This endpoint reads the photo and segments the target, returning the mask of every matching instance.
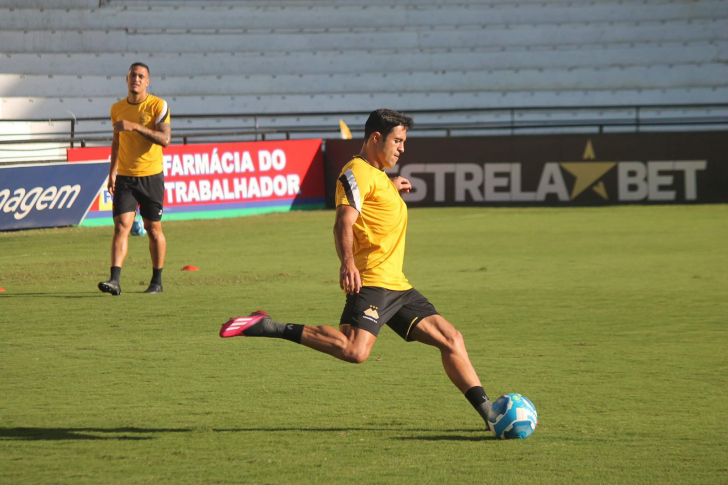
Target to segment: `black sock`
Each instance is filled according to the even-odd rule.
[[[469,389],[465,394],[465,396],[471,404],[487,423],[488,414],[492,405],[482,386],[476,386]]]
[[[158,268],[160,269],[153,268],[153,275],[150,284],[156,284],[161,285],[162,283],[162,274],[163,268]]]
[[[262,320],[243,331],[245,336],[253,337],[282,338],[300,344],[303,331],[305,325],[278,322],[268,318]]]
[[[121,267],[116,266],[112,266],[110,269],[111,274],[110,281],[112,281],[119,282],[120,280]]]
[[[282,333],[281,338],[300,344],[301,342],[302,334],[304,329],[304,325],[298,324],[292,324],[288,323],[290,324],[285,324],[285,327]]]

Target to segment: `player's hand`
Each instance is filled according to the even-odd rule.
[[[107,190],[112,197],[114,194],[115,185],[116,177],[115,175],[111,176],[111,174],[108,178],[107,186]]]
[[[340,268],[340,287],[348,294],[358,294],[362,286],[360,273],[352,261],[348,263],[343,263]]]
[[[126,120],[122,120],[114,123],[114,132],[116,133],[128,131],[134,131],[138,125],[138,124]]]
[[[392,179],[392,182],[400,193],[409,193],[412,187],[408,179],[400,176],[397,176]]]

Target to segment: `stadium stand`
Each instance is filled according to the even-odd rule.
[[[643,0],[629,3],[621,0],[445,0],[435,1],[353,0],[193,1],[151,0],[0,0],[0,120],[5,138],[68,131],[68,123],[45,124],[26,121],[74,119],[74,133],[98,134],[109,133],[108,107],[126,93],[123,78],[130,63],[141,60],[152,67],[151,91],[167,99],[175,116],[175,133],[255,129],[286,130],[286,137],[325,135],[316,127],[335,127],[342,115],[353,128],[361,124],[363,114],[380,105],[418,113],[418,126],[450,126],[460,134],[469,134],[468,127],[511,122],[553,124],[552,131],[573,130],[565,124],[604,119],[619,127],[621,120],[711,119],[725,117],[727,108],[707,106],[728,101],[728,0]],[[698,105],[692,108],[674,108],[669,105]]]

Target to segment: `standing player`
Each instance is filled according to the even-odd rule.
[[[169,145],[171,137],[170,115],[167,103],[162,99],[148,93],[147,88],[150,82],[149,69],[144,63],[133,63],[130,68],[127,77],[128,97],[111,106],[111,116],[114,130],[107,190],[113,197],[114,232],[111,247],[111,278],[98,284],[99,290],[116,295],[121,295],[120,278],[121,268],[128,249],[128,238],[138,206],[148,235],[153,269],[152,279],[145,293],[162,293],[162,272],[166,249],[166,242],[162,229],[161,221],[163,210],[164,185],[162,148]]]
[[[406,341],[416,341],[439,348],[445,373],[486,421],[491,404],[468,357],[462,335],[435,308],[426,298],[411,286],[402,271],[405,248],[407,208],[399,192],[409,192],[411,186],[408,180],[400,177],[390,180],[383,169],[394,167],[403,152],[407,131],[413,124],[412,119],[395,111],[380,109],[371,113],[365,125],[365,140],[361,152],[344,167],[337,182],[336,195],[337,210],[334,231],[336,249],[340,260],[340,286],[348,294],[338,329],[328,326],[289,324],[273,321],[267,313],[259,310],[248,316],[234,318],[222,325],[220,337],[270,337],[287,339],[348,362],[361,363],[367,359],[382,326],[386,324]]]

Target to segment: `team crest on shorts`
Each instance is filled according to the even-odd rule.
[[[378,308],[375,306],[371,305],[369,306],[371,307],[364,311],[365,318],[375,322],[376,323],[379,317],[378,312],[377,313]]]

